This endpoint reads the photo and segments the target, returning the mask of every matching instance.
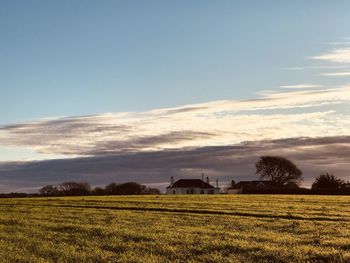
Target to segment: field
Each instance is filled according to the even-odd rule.
[[[0,199],[0,254],[1,262],[350,262],[350,197],[330,196],[240,195],[178,196],[165,196],[125,196],[6,199]]]

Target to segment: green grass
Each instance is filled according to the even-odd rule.
[[[202,195],[200,196],[122,196],[9,199],[0,199],[0,254],[1,262],[350,262],[350,197],[330,196],[239,195]]]

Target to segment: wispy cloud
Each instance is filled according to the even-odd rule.
[[[330,72],[328,73],[321,73],[322,76],[328,76],[335,77],[350,76],[350,72]]]
[[[280,86],[280,88],[287,89],[310,89],[323,87],[321,85],[311,84],[296,84],[294,85],[288,85]]]
[[[293,67],[289,67],[283,68],[286,70],[297,71],[301,71],[305,69],[307,67],[301,66],[295,66]]]
[[[158,109],[146,112],[126,113],[114,113],[92,116],[63,118],[4,126],[0,128],[0,146],[9,147],[28,148],[38,153],[73,156],[91,156],[131,152],[154,151],[224,145],[233,145],[248,141],[267,139],[269,140],[303,136],[307,135],[313,137],[343,135],[350,134],[350,117],[348,112],[337,109],[331,105],[346,104],[350,103],[350,87],[343,87],[330,89],[300,90],[294,87],[294,91],[269,93],[262,97],[256,99],[236,101],[232,100],[216,101],[174,108]],[[302,113],[299,109],[304,109]]]
[[[350,48],[338,48],[340,49],[335,49],[327,53],[316,56],[311,57],[311,59],[325,61],[336,63],[350,63]]]
[[[308,66],[290,67],[284,69],[294,71],[311,70],[318,70],[329,69],[327,70],[336,69],[345,69],[350,67],[350,65],[316,65],[312,66]]]

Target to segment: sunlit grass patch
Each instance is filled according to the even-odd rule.
[[[3,262],[350,262],[350,231],[348,227],[350,220],[350,197],[330,196],[230,195],[203,196],[123,196],[44,198],[20,199],[0,199],[0,257]]]

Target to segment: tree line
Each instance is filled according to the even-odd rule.
[[[137,195],[156,194],[160,194],[159,189],[147,187],[138,183],[134,182],[130,182],[119,184],[115,183],[111,183],[103,187],[97,187],[93,188],[86,182],[66,181],[56,186],[54,185],[47,185],[43,187],[39,190],[39,195],[44,196],[70,196],[93,195]]]
[[[267,189],[247,189],[246,192],[253,193],[253,192],[262,193],[276,193],[311,194],[350,194],[350,181],[346,182],[342,179],[335,176],[334,174],[327,172],[322,173],[315,177],[314,181],[311,186],[311,189],[299,187],[302,181],[303,181],[302,172],[293,162],[285,158],[277,156],[263,156],[255,163],[256,174],[262,182],[267,180],[273,183],[272,186]]]
[[[311,189],[299,187],[303,181],[302,172],[293,162],[283,157],[275,156],[262,156],[255,164],[256,174],[261,181],[273,183],[267,188],[263,189],[247,188],[242,193],[279,194],[339,194],[350,195],[350,182],[337,177],[333,174],[328,172],[321,173],[320,175],[316,176],[312,184]],[[103,187],[97,187],[93,188],[86,182],[67,181],[57,185],[47,185],[41,188],[38,194],[14,193],[4,194],[0,194],[0,198],[11,197],[46,196],[68,196],[91,195],[134,195],[157,194],[161,193],[159,189],[147,187],[135,182],[130,182],[119,184],[115,183],[111,183]],[[236,182],[232,181],[229,187],[235,188]]]

